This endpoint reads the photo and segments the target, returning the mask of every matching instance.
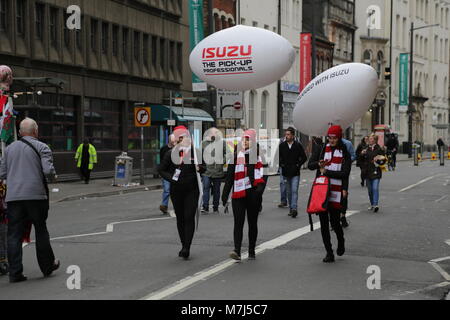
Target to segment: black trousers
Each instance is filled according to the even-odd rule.
[[[25,201],[8,202],[8,257],[10,278],[17,277],[23,273],[22,254],[22,242],[27,223],[31,222],[35,229],[36,245],[36,253],[39,266],[42,273],[47,273],[53,266],[55,258],[50,242],[50,238],[46,223],[48,217],[49,205],[47,200]]]
[[[170,195],[175,211],[177,222],[177,227],[181,243],[183,248],[190,249],[195,229],[195,217],[198,206],[198,202],[200,194],[197,185],[181,186],[175,184],[171,184],[170,191]]]
[[[248,218],[249,240],[249,252],[254,252],[256,245],[257,238],[258,234],[258,228],[257,224],[258,220],[259,212],[262,202],[262,194],[258,193],[252,189],[249,189],[245,198],[237,199],[232,199],[232,204],[234,219],[234,242],[235,250],[240,256],[243,236],[243,230],[245,222],[246,214]]]
[[[83,180],[84,178],[85,182],[89,182],[90,179],[90,175],[92,170],[89,170],[88,167],[81,167],[80,170],[81,176]]]
[[[337,236],[338,242],[344,242],[344,235],[342,227],[340,223],[340,211],[335,209],[329,209],[329,212],[321,213],[319,214],[321,227],[321,232],[324,245],[327,252],[328,253],[332,254],[333,252],[331,241],[329,222],[333,228],[333,229]]]

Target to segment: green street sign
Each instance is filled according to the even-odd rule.
[[[399,80],[400,81],[399,88],[399,105],[402,106],[407,106],[409,105],[408,96],[408,72],[409,54],[405,53],[401,53],[403,54],[400,54],[400,59]]]

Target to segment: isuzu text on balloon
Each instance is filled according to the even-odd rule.
[[[378,76],[376,70],[365,64],[357,63],[341,64],[324,72],[311,81],[300,94],[297,100],[293,115],[294,124],[298,130],[307,135],[320,136],[326,135],[328,129],[331,124],[341,126],[344,130],[360,118],[367,112],[373,101],[376,95],[378,83]]]
[[[194,49],[190,56],[190,65],[193,72],[202,80],[220,89],[242,91],[264,87],[282,78],[292,66],[295,59],[295,50],[288,41],[279,35],[268,30],[239,25],[215,33],[201,41]]]

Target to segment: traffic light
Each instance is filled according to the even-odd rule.
[[[386,67],[385,70],[385,80],[391,80],[391,69],[390,67]]]

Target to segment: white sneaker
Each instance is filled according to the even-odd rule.
[[[372,206],[371,205],[368,209],[369,211],[373,211],[374,207]]]

